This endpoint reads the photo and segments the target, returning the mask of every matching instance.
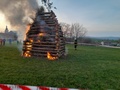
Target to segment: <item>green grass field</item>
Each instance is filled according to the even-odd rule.
[[[73,88],[82,88],[98,90],[115,89],[120,89],[120,49],[106,48],[102,47],[84,46],[78,46],[78,50],[75,51],[72,45],[67,45],[68,51],[68,56],[55,61],[50,61],[46,59],[42,58],[25,58],[21,57],[21,53],[15,46],[11,46],[7,45],[8,46],[0,46],[0,83],[5,84],[16,84],[42,86],[62,87]]]

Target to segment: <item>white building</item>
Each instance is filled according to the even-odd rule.
[[[9,40],[9,39],[13,40],[17,40],[17,33],[14,31],[9,31],[8,27],[6,26],[4,33],[0,33],[0,39],[4,39]]]

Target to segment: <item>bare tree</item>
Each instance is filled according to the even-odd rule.
[[[66,37],[70,37],[70,32],[71,28],[70,24],[68,24],[63,22],[61,23],[60,24],[65,38]]]
[[[66,36],[66,40],[69,41],[74,41],[74,39],[78,39],[79,37],[79,41],[81,37],[81,40],[85,40],[83,39],[87,32],[86,28],[84,27],[83,26],[83,25],[78,24],[80,23],[74,23],[70,25],[71,24],[63,23],[64,22],[60,23],[64,36],[65,38]]]
[[[74,38],[77,38],[85,36],[85,35],[87,31],[85,27],[82,27],[84,26],[79,24],[79,23],[75,23],[71,25],[71,31],[73,34]]]

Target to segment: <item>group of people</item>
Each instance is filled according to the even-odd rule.
[[[3,39],[0,39],[0,45],[5,45],[5,41],[7,40]]]

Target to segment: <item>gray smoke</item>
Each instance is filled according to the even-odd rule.
[[[17,31],[18,36],[18,40],[22,42],[23,41],[26,34],[25,35],[26,31],[26,27],[29,22],[30,24],[30,17],[34,17],[36,12],[36,10],[38,7],[38,5],[37,0],[0,0],[0,12],[2,12],[5,16],[6,20],[10,22],[12,28],[15,28]],[[18,47],[18,48],[21,52],[22,48],[22,44],[21,43]]]
[[[21,27],[23,25],[27,24],[29,22],[29,18],[30,16],[34,16],[35,11],[38,7],[38,5],[37,0],[0,0],[0,11],[5,15],[6,19],[10,22],[11,26],[16,27]]]

